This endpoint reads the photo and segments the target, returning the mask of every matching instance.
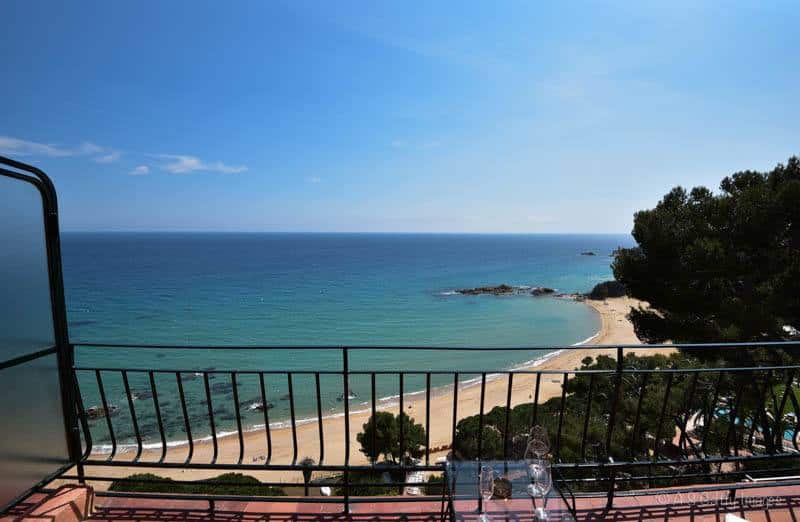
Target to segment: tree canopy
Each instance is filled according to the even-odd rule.
[[[783,399],[788,372],[760,371],[744,374],[720,371],[696,372],[701,363],[688,353],[676,352],[669,355],[638,356],[634,354],[625,354],[624,367],[641,371],[624,374],[618,393],[616,389],[616,359],[605,355],[584,358],[579,373],[567,380],[565,397],[553,397],[539,404],[522,403],[509,410],[502,406],[495,407],[484,415],[481,447],[478,453],[480,418],[478,414],[458,421],[452,456],[459,460],[523,458],[529,431],[534,424],[542,425],[549,434],[552,455],[558,461],[568,463],[649,460],[679,455],[690,457],[731,455],[742,449],[769,453],[780,451],[785,430],[794,426],[795,399],[788,401]],[[649,472],[659,476],[658,485],[676,485],[684,480],[679,474],[698,471],[687,465],[679,471],[667,466],[655,467]],[[573,478],[587,478],[598,471],[575,469],[562,472]],[[625,488],[645,487],[648,482],[625,481]],[[616,402],[616,414],[612,427],[610,409]],[[604,489],[606,483],[579,486]],[[736,393],[748,386],[754,393]],[[688,478],[686,483],[695,483],[697,478]]]
[[[637,334],[644,342],[708,342],[782,340],[793,335],[791,327],[800,329],[800,159],[792,156],[785,165],[780,164],[768,172],[744,171],[722,179],[718,195],[703,187],[697,187],[688,192],[680,186],[667,193],[654,209],[636,212],[632,234],[639,246],[617,250],[612,266],[616,279],[625,285],[630,295],[650,303],[651,309],[634,309],[630,316]]]
[[[422,447],[425,442],[425,430],[421,424],[414,423],[414,419],[403,413],[396,416],[390,412],[378,412],[362,426],[362,432],[357,435],[357,440],[361,446],[361,451],[374,463],[381,456],[394,463],[407,457],[419,457],[422,453]],[[402,442],[401,439],[401,426],[402,428]]]

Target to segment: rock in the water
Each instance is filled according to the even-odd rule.
[[[513,295],[524,296],[528,295],[535,296],[551,295],[555,293],[555,289],[547,287],[534,287],[522,285],[514,286],[506,284],[502,284],[494,286],[486,286],[470,288],[456,289],[455,293],[463,295],[493,295],[498,296]]]
[[[264,411],[266,406],[266,409],[270,409],[274,407],[274,404],[268,401],[267,401],[266,405],[259,399],[249,399],[251,400],[244,401],[240,403],[240,406],[248,410],[255,411]]]
[[[587,256],[595,256],[596,254],[595,252],[591,251],[585,251],[580,253],[582,254],[580,255]]]
[[[116,405],[110,404],[107,411],[103,406],[93,406],[89,407],[86,411],[86,416],[90,419],[96,419],[103,418],[107,416],[112,416],[118,413],[119,409]]]
[[[219,382],[211,385],[211,391],[216,392],[221,392],[223,393],[232,391],[233,387],[232,383],[228,382]]]
[[[132,398],[135,400],[144,400],[152,398],[152,392],[148,390],[143,390],[141,391],[133,391],[132,394]]]
[[[355,391],[350,390],[349,393],[348,399],[351,400],[358,398],[358,396]],[[344,401],[344,394],[340,394],[337,398],[337,401],[342,402]]]
[[[623,284],[615,280],[610,280],[597,284],[587,296],[589,299],[598,300],[614,297],[622,297],[626,295],[626,289]]]
[[[517,289],[516,288],[506,284],[502,284],[495,286],[488,286],[471,288],[461,289],[457,289],[456,292],[463,295],[479,295],[483,294],[498,295],[504,295],[516,293]]]

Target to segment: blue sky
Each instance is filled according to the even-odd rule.
[[[724,175],[747,168],[766,169],[800,151],[800,41],[795,37],[800,15],[791,2],[632,3],[458,2],[56,2],[9,0],[0,3],[0,63],[0,153],[41,166],[53,177],[60,195],[62,227],[66,230],[218,230],[512,232],[629,232],[635,210],[652,207],[672,186],[717,185]]]

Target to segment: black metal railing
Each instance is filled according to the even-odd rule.
[[[394,477],[390,483],[369,486],[378,494],[426,485],[406,480],[409,472],[441,472],[444,466],[431,456],[446,453],[450,459],[521,459],[526,431],[537,423],[548,428],[555,467],[577,494],[613,497],[636,489],[683,486],[688,489],[704,484],[735,488],[745,477],[778,477],[795,474],[799,459],[800,405],[797,382],[800,369],[790,354],[800,354],[800,342],[646,346],[588,346],[552,348],[320,347],[291,348],[340,353],[341,368],[321,370],[291,369],[116,368],[112,366],[74,366],[74,379],[80,399],[76,405],[83,430],[83,454],[77,475],[66,477],[89,481],[126,483],[124,476],[89,472],[89,468],[141,470],[210,470],[273,474],[260,484],[277,487],[297,486],[296,481],[274,480],[275,472],[326,474],[340,495],[301,497],[298,501],[354,503],[363,500],[351,494],[361,486],[355,475],[378,470]],[[363,354],[402,350],[441,352],[445,364],[454,366],[476,352],[519,353],[540,353],[544,350],[590,350],[595,354],[608,354],[589,367],[556,369],[426,369],[375,369],[351,366]],[[353,419],[373,418],[387,408],[409,416],[410,403],[424,408],[424,417],[413,419],[425,429],[422,440],[399,421],[399,460],[388,463],[355,454],[356,446],[376,448],[375,429],[359,443],[349,427]],[[782,353],[779,363],[741,366],[683,366],[665,358],[661,367],[644,367],[625,355],[638,348],[693,353]],[[74,347],[108,350],[259,350],[268,353],[288,347],[244,347],[101,344]],[[397,384],[395,400],[383,401],[375,383],[390,379]],[[284,412],[273,412],[276,389],[286,390]],[[438,495],[385,497],[392,502],[438,499]],[[351,398],[352,382],[370,393],[367,400]],[[326,430],[339,421],[346,436],[334,437]],[[431,411],[432,399],[449,406],[446,411]],[[299,458],[309,456],[308,447],[316,448],[313,464]],[[122,404],[111,403],[109,388]],[[178,432],[184,443],[169,442]],[[329,406],[338,390],[336,411]],[[243,402],[244,391],[256,396]],[[98,402],[87,408],[87,397]],[[317,429],[300,429],[305,422]],[[282,459],[275,446],[284,448]]]

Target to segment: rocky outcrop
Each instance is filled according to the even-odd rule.
[[[626,288],[621,282],[611,280],[598,283],[589,293],[558,293],[556,289],[548,287],[534,287],[522,285],[517,286],[505,284],[458,289],[445,295],[458,294],[472,296],[484,295],[505,296],[514,296],[553,297],[578,301],[582,301],[586,299],[599,300],[616,297],[622,297],[626,295]]]
[[[266,406],[266,409],[270,409],[274,407],[274,404],[268,401],[267,400],[266,405],[259,399],[255,398],[240,403],[240,406],[248,410],[255,411],[264,411]]]
[[[89,407],[86,411],[86,416],[90,419],[98,419],[103,418],[107,416],[113,416],[119,412],[119,408],[115,405],[109,405],[107,410],[101,406],[93,406]]]
[[[349,392],[348,399],[351,400],[358,398],[358,396],[355,391],[350,390]],[[337,398],[336,400],[340,402],[344,402],[344,394],[340,394]]]
[[[147,390],[142,390],[140,391],[133,391],[131,396],[133,400],[144,400],[151,399],[153,395],[151,391]]]
[[[455,293],[463,295],[493,295],[497,296],[506,295],[528,295],[537,296],[550,295],[555,293],[555,289],[546,287],[513,286],[506,284],[501,284],[496,286],[488,286],[459,289],[455,290]]]
[[[582,254],[580,255],[587,256],[594,256],[598,255],[594,252],[592,251],[585,251],[580,253]]]
[[[587,295],[588,298],[594,300],[603,300],[607,298],[618,297],[622,297],[626,295],[626,289],[623,284],[615,280],[608,281],[605,281],[596,285]]]
[[[219,393],[228,394],[232,393],[233,389],[233,384],[230,382],[226,382],[222,381],[224,382],[219,382],[212,384],[210,388],[212,392]],[[241,383],[237,383],[237,387],[241,385]]]
[[[515,287],[505,284],[494,286],[487,286],[471,288],[459,289],[455,290],[456,293],[464,295],[481,295],[485,294],[494,295],[508,295],[517,293],[518,287]]]

